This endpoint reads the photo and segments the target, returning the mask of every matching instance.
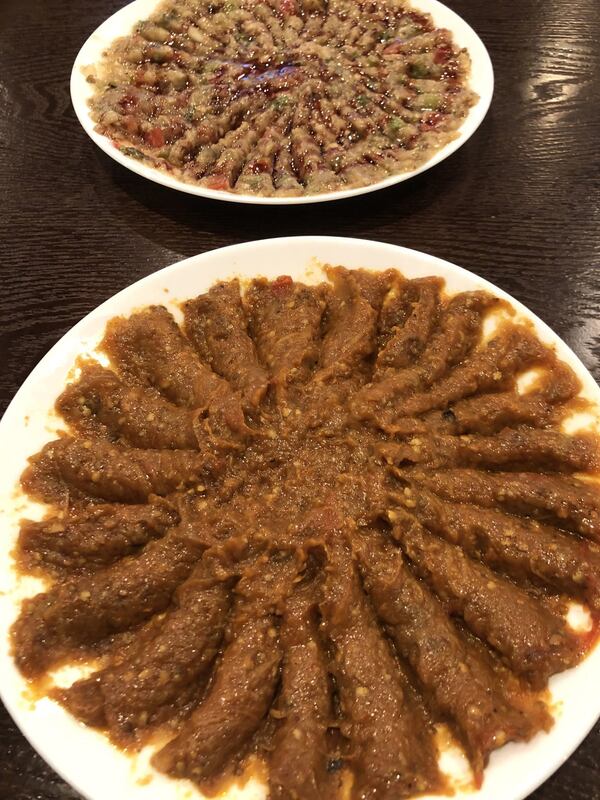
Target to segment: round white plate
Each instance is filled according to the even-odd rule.
[[[260,241],[232,246],[187,259],[148,276],[110,298],[76,325],[50,350],[23,384],[0,422],[0,452],[11,455],[0,460],[0,676],[0,694],[13,719],[40,754],[65,779],[89,800],[191,800],[200,796],[189,783],[167,779],[147,767],[147,758],[127,756],[112,747],[104,737],[80,724],[56,704],[46,698],[34,703],[9,653],[8,632],[24,593],[32,593],[31,579],[19,579],[13,569],[10,553],[17,537],[19,517],[36,512],[15,489],[27,458],[52,437],[59,421],[50,413],[53,402],[61,391],[77,356],[93,350],[100,340],[107,320],[118,314],[127,314],[146,304],[163,303],[175,311],[177,302],[207,290],[213,282],[235,276],[248,277],[263,275],[270,278],[286,273],[297,279],[315,282],[322,278],[319,262],[379,270],[395,266],[410,278],[434,274],[445,278],[449,292],[484,288],[510,301],[518,313],[532,322],[541,338],[555,346],[559,356],[571,365],[582,380],[587,397],[600,404],[600,390],[579,359],[543,322],[505,293],[470,272],[429,255],[383,243],[341,238],[304,236]],[[492,756],[480,794],[457,792],[456,800],[522,800],[563,763],[592,727],[600,713],[600,648],[596,648],[580,666],[554,677],[550,684],[556,711],[556,723],[550,734],[540,734],[528,744],[509,744]],[[262,798],[265,792],[253,782],[243,790],[232,790],[227,797]]]
[[[491,103],[494,85],[493,67],[488,52],[478,35],[459,15],[436,0],[412,0],[412,7],[432,14],[436,26],[450,29],[457,44],[468,49],[472,60],[471,87],[479,96],[479,101],[473,106],[458,133],[458,137],[434,154],[432,158],[417,169],[390,177],[369,186],[301,197],[264,197],[214,190],[184,182],[166,173],[124,155],[109,138],[97,132],[87,102],[93,94],[93,85],[87,82],[83,70],[99,61],[103,52],[115,38],[130,33],[139,20],[148,18],[160,0],[135,0],[111,16],[92,33],[77,55],[71,74],[71,98],[77,116],[85,131],[104,152],[123,166],[148,179],[173,189],[199,196],[231,202],[256,204],[287,205],[322,202],[350,197],[385,188],[406,180],[434,166],[452,154],[471,137],[483,120]]]

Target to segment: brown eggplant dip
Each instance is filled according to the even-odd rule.
[[[110,137],[123,154],[168,172],[178,179],[207,188],[251,195],[292,197],[362,187],[419,167],[454,138],[477,97],[469,88],[470,59],[467,52],[457,47],[449,30],[436,28],[430,15],[415,11],[402,0],[166,0],[129,35],[114,42],[97,65],[87,70],[88,80],[96,85],[90,111],[100,133]]]
[[[182,323],[158,304],[109,321],[100,347],[110,366],[85,359],[55,404],[67,430],[30,459],[21,484],[28,497],[49,505],[43,521],[23,521],[15,554],[21,571],[46,578],[47,589],[25,601],[12,631],[14,656],[23,675],[86,723],[129,750],[151,743],[155,768],[173,777],[190,779],[209,795],[259,769],[277,800],[394,799],[447,790],[439,764],[441,732],[464,751],[479,786],[490,753],[510,741],[525,741],[553,725],[546,688],[549,677],[578,663],[595,643],[600,601],[600,493],[594,481],[599,465],[598,441],[592,433],[566,434],[561,422],[583,404],[579,379],[506,303],[481,290],[447,296],[440,278],[407,279],[394,269],[379,273],[328,266],[324,283],[308,286],[286,277],[216,283],[208,292],[182,304]],[[70,664],[86,665],[89,675],[65,689],[52,683],[52,671]],[[592,630],[575,629],[566,619],[575,602],[588,610]]]

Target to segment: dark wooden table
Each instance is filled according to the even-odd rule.
[[[338,203],[290,208],[255,208],[201,200],[167,190],[133,175],[104,156],[81,131],[70,105],[68,86],[70,68],[80,44],[99,23],[122,4],[121,0],[0,0],[0,414],[37,361],[77,320],[115,292],[151,272],[187,256],[235,242],[271,236],[313,233],[357,236],[401,244],[441,256],[481,274],[521,300],[558,332],[600,379],[600,125],[600,7],[597,0],[448,0],[479,32],[489,48],[496,69],[497,89],[491,112],[479,132],[456,155],[419,178],[383,192]],[[0,800],[54,800],[78,797],[34,753],[2,709],[0,713]],[[599,725],[574,755],[533,797],[537,800],[598,800],[600,796],[600,730]]]

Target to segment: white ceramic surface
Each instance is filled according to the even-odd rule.
[[[82,47],[75,60],[71,76],[71,98],[77,116],[85,131],[101,149],[120,164],[142,176],[165,186],[194,195],[231,202],[257,204],[288,205],[321,202],[346,198],[385,188],[406,180],[434,166],[452,154],[472,136],[483,120],[490,106],[494,85],[494,75],[490,57],[480,38],[462,18],[437,0],[412,0],[412,5],[419,10],[431,13],[437,26],[450,29],[458,45],[468,49],[472,62],[471,88],[479,95],[479,101],[473,106],[456,139],[441,149],[427,162],[415,170],[396,175],[369,186],[321,194],[287,198],[244,195],[210,189],[187,183],[122,154],[108,138],[94,130],[95,122],[91,119],[88,101],[93,93],[93,85],[86,81],[83,69],[98,62],[102,53],[115,38],[128,34],[139,20],[146,18],[158,4],[158,0],[135,0],[111,16],[94,31]]]
[[[46,355],[23,384],[0,422],[0,575],[0,695],[22,732],[51,766],[89,800],[191,800],[200,796],[188,782],[170,780],[151,771],[144,756],[132,758],[114,749],[102,736],[83,726],[47,698],[34,703],[9,654],[8,630],[17,613],[21,596],[35,592],[31,579],[17,579],[9,554],[17,536],[19,517],[37,512],[15,489],[27,457],[52,437],[58,421],[51,413],[52,404],[64,385],[76,356],[94,350],[108,319],[147,304],[163,303],[174,309],[176,302],[204,291],[218,278],[286,275],[315,282],[321,277],[319,262],[377,269],[395,267],[411,277],[435,274],[445,278],[449,292],[485,288],[511,301],[518,314],[531,320],[542,339],[555,345],[559,356],[570,364],[580,377],[589,398],[600,404],[600,390],[577,357],[546,325],[502,291],[468,271],[431,256],[391,245],[361,240],[324,237],[298,237],[259,241],[225,248],[187,259],[150,275],[115,295],[78,323]],[[480,794],[458,792],[456,800],[522,800],[561,765],[592,727],[600,713],[600,648],[596,648],[581,665],[550,680],[557,715],[556,723],[550,734],[541,734],[528,744],[508,745],[492,756]],[[243,790],[232,790],[227,799],[265,797],[261,786],[252,783]]]

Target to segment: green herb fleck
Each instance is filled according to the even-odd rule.
[[[363,94],[356,96],[356,103],[364,108],[367,104],[368,106],[369,101],[367,96]]]
[[[281,111],[288,106],[289,106],[291,101],[289,96],[285,95],[281,95],[276,97],[272,104],[276,111]]]
[[[196,119],[196,106],[192,104],[183,114],[184,118],[187,122],[193,123]]]
[[[421,62],[414,62],[410,64],[408,70],[411,77],[419,79],[427,78],[429,74],[429,67],[425,64]]]
[[[177,15],[173,11],[163,15],[159,18],[158,23],[159,25],[168,29],[171,24],[177,19]]]
[[[443,105],[443,98],[441,95],[433,93],[422,93],[412,102],[411,107],[420,110],[439,110]]]
[[[120,150],[126,156],[140,160],[143,160],[145,157],[144,153],[138,149],[134,147],[126,146],[128,147],[121,147]]]
[[[391,134],[397,134],[405,124],[403,120],[399,116],[395,116],[390,119],[388,125],[388,129]]]

